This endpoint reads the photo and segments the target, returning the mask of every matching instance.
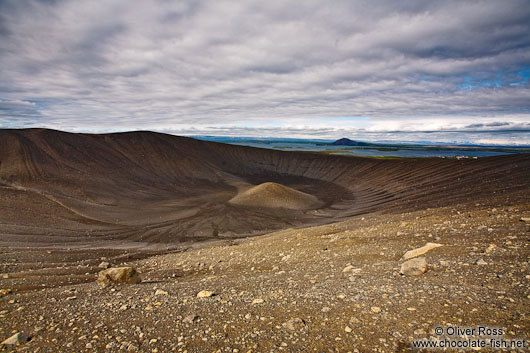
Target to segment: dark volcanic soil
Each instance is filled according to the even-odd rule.
[[[100,135],[69,134],[48,130],[0,130],[0,341],[19,331],[31,335],[31,341],[0,349],[36,352],[172,352],[408,352],[415,339],[441,339],[434,328],[487,326],[503,329],[502,339],[528,339],[530,328],[530,266],[530,155],[518,155],[466,160],[432,159],[381,160],[252,149],[146,132]],[[294,210],[230,204],[229,199],[265,182],[274,182],[319,198],[319,208]],[[94,282],[102,261],[115,265],[135,265],[142,275],[142,284],[100,287]],[[416,277],[399,275],[404,253],[430,242],[442,245],[423,255],[428,262],[428,271]],[[197,299],[198,291],[209,290],[216,295]]]

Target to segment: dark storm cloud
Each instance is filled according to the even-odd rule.
[[[260,134],[294,133],[310,136],[320,133],[335,134],[356,131],[422,131],[501,129],[522,125],[529,120],[530,98],[530,2],[525,0],[491,1],[244,1],[145,1],[132,3],[124,0],[107,1],[79,0],[48,1],[8,0],[0,2],[0,97],[4,101],[47,102],[28,108],[0,108],[0,126],[45,126],[70,130],[102,130],[143,129],[181,131],[209,131],[210,127],[233,133],[239,127]],[[319,129],[330,125],[338,129],[326,132]],[[345,117],[364,119],[339,120]]]

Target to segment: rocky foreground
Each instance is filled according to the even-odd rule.
[[[502,328],[504,339],[529,339],[530,325],[530,203],[502,206],[476,203],[454,207],[433,209],[402,214],[373,214],[355,217],[340,223],[303,229],[290,229],[259,237],[236,241],[220,241],[198,249],[134,260],[122,256],[97,258],[102,267],[135,266],[143,280],[137,284],[98,285],[95,272],[103,269],[81,260],[70,269],[76,273],[90,271],[91,283],[63,284],[41,290],[17,288],[15,279],[24,276],[24,264],[16,261],[28,250],[2,249],[4,273],[0,278],[0,341],[12,337],[12,344],[4,344],[1,349],[34,352],[282,352],[406,352],[415,339],[441,338],[434,333],[435,327],[475,327],[479,325]],[[420,263],[413,272],[407,272],[402,265],[411,260]],[[432,242],[427,248],[404,254]],[[524,349],[510,349],[506,351],[528,351],[528,346]]]

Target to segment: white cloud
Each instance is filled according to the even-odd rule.
[[[272,126],[308,127],[307,133],[313,134],[312,127],[337,124],[338,117],[365,117],[369,120],[340,120],[341,131],[440,130],[494,121],[515,124],[530,120],[530,87],[528,81],[530,66],[530,4],[524,0],[462,2],[458,1],[303,1],[196,1],[178,2],[155,0],[142,2],[90,0],[52,1],[10,0],[0,3],[0,102],[31,102],[25,109],[0,104],[0,127],[22,127],[43,126],[77,131],[97,128],[106,131],[129,129],[165,130],[194,128],[205,133],[212,127],[234,132],[234,126],[252,126],[255,134],[264,134]]]

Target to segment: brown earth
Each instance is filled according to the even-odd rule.
[[[528,262],[530,254],[530,226],[520,218],[530,217],[530,155],[517,155],[466,160],[430,159],[381,160],[265,150],[226,145],[146,132],[100,135],[71,134],[48,130],[1,130],[0,141],[0,340],[22,331],[33,339],[12,349],[36,352],[125,351],[158,352],[394,352],[409,351],[412,340],[437,336],[432,332],[436,326],[474,327],[478,325],[504,328],[504,338],[527,338],[530,331],[530,276]],[[230,199],[268,181],[313,196],[322,202],[318,209],[292,209],[231,204]],[[138,267],[143,283],[101,288],[94,283],[102,261]],[[424,254],[429,265],[427,273],[412,277],[398,275],[404,253],[433,241],[443,245]],[[196,294],[205,289],[216,295],[197,299]]]

